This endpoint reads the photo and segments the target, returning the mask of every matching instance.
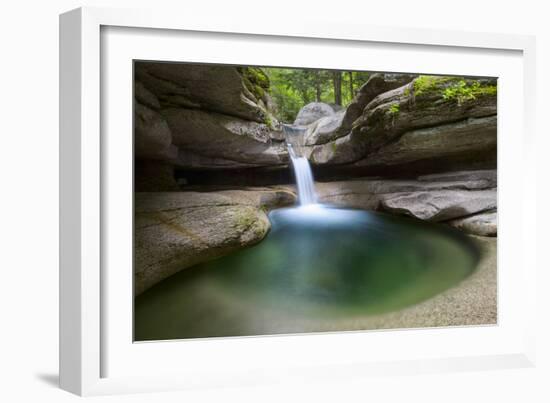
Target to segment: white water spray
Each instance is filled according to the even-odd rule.
[[[301,147],[304,139],[305,129],[293,127],[294,126],[283,125],[288,149],[296,179],[297,185],[299,202],[301,206],[316,204],[317,202],[317,197],[311,168],[308,160],[305,156],[301,155],[302,150]]]
[[[297,157],[292,150],[292,147],[289,143],[289,151],[297,183],[299,201],[301,205],[317,204],[317,197],[311,168],[308,159],[304,157]]]

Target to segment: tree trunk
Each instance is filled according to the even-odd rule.
[[[315,78],[316,96],[316,102],[321,102],[321,94],[322,90],[321,87],[321,80],[319,71],[315,71]]]
[[[341,71],[333,71],[334,96],[334,103],[337,105],[342,105],[342,75]]]
[[[354,87],[353,76],[353,72],[351,71],[348,72],[349,76],[349,83],[350,95],[350,99],[353,99],[355,94],[354,93]]]

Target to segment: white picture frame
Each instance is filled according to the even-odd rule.
[[[535,311],[536,268],[534,242],[529,242],[526,234],[535,233],[535,208],[529,208],[528,194],[515,191],[519,180],[523,189],[534,188],[534,131],[535,47],[534,38],[527,36],[400,28],[307,21],[289,28],[278,23],[197,18],[192,15],[175,15],[163,11],[80,8],[60,16],[60,384],[62,388],[80,395],[127,393],[229,385],[241,386],[277,382],[291,382],[295,379],[336,379],[374,374],[403,374],[533,366],[535,358],[535,318],[523,313]],[[168,44],[183,40],[186,33],[200,41],[231,41],[237,54],[240,41],[246,46],[299,47],[320,46],[334,50],[366,47],[382,52],[387,48],[394,49],[396,58],[400,52],[443,52],[457,60],[455,70],[447,66],[445,73],[475,71],[480,75],[492,75],[482,62],[477,66],[460,66],[461,52],[502,60],[504,86],[499,88],[499,262],[516,265],[517,273],[499,269],[499,325],[492,327],[438,329],[293,336],[259,337],[135,344],[128,337],[128,302],[120,305],[109,296],[120,282],[131,281],[127,267],[115,278],[106,269],[111,259],[128,259],[121,254],[114,256],[108,240],[121,234],[125,246],[132,245],[127,236],[132,217],[112,223],[114,215],[106,212],[125,207],[128,185],[117,186],[127,180],[131,167],[115,168],[110,161],[113,149],[128,154],[126,137],[109,136],[115,127],[127,135],[131,121],[131,98],[127,97],[132,75],[126,63],[134,57],[131,37],[139,34],[142,51],[152,48],[155,41]],[[198,47],[189,42],[188,50],[196,48],[196,57],[184,61],[233,62],[228,55],[201,56]],[[252,56],[237,59],[244,64],[268,64],[274,53],[255,52]],[[513,174],[505,166],[520,152],[524,165]],[[164,44],[153,52],[154,60],[172,59]],[[122,191],[122,206],[111,206],[113,186]],[[513,92],[522,108],[513,115],[509,113],[519,105],[508,104],[506,97]],[[367,342],[376,349],[359,354],[352,349]],[[402,346],[405,339],[415,354],[395,346],[392,356],[388,354],[388,345]],[[435,65],[421,68],[422,72],[440,72],[433,55],[428,57]],[[522,305],[512,307],[512,286]],[[399,71],[418,71],[412,60]],[[448,349],[454,340],[462,340],[462,348]],[[187,358],[184,362],[168,359],[185,353]],[[105,80],[105,74],[112,78],[123,77],[116,74],[129,74],[127,79]],[[303,58],[297,66],[306,66],[316,61]],[[517,182],[513,192],[505,186],[509,180]],[[156,366],[164,368],[155,374],[149,371]],[[516,137],[508,136],[515,129]]]

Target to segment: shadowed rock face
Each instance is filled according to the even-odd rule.
[[[166,121],[160,113],[142,104],[136,102],[134,107],[135,117],[135,153],[144,159],[163,160],[173,160],[176,156],[177,148],[172,145],[172,135],[169,127]]]
[[[135,155],[139,158],[164,161],[174,159],[177,153],[177,149],[172,144],[172,135],[167,123],[163,116],[159,112],[160,108],[160,104],[156,96],[146,89],[140,82],[136,82],[134,88],[135,99],[134,100],[134,139]]]
[[[282,142],[283,138],[277,121],[271,113],[272,103],[268,93],[269,83],[267,76],[258,68],[171,63],[135,62],[135,130],[136,158],[140,160],[154,160],[177,167],[207,169],[273,166],[286,164],[288,156]]]
[[[191,153],[205,157],[222,159],[228,162],[232,161],[231,167],[236,167],[242,164],[261,166],[278,165],[288,162],[288,155],[284,146],[281,142],[273,142],[270,136],[271,131],[266,125],[252,121],[239,119],[216,113],[199,110],[171,108],[161,111],[171,130],[174,145],[184,152]],[[179,167],[188,161],[177,159],[176,163]]]
[[[203,109],[261,123],[265,120],[265,110],[258,104],[258,100],[253,95],[245,86],[242,75],[236,67],[232,66],[203,65],[176,63],[135,62],[135,77],[146,88],[155,95],[162,106],[190,109]]]

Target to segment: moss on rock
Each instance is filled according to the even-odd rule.
[[[459,105],[470,100],[474,100],[479,97],[490,96],[496,96],[497,92],[497,88],[495,84],[490,81],[483,80],[469,79],[461,77],[444,77],[423,75],[418,77],[413,84],[413,94],[415,100],[420,99],[434,98],[443,100],[457,102]]]
[[[273,117],[269,109],[270,101],[269,97],[270,83],[269,79],[265,72],[260,67],[237,67],[237,70],[241,76],[244,85],[254,99],[251,100],[258,104],[262,112],[260,118],[270,129],[274,129],[275,126]]]
[[[270,86],[270,82],[268,76],[260,68],[256,67],[239,67],[238,69],[239,73],[243,76],[243,81],[247,89],[255,96],[257,100],[264,99],[265,97],[265,91],[269,90]]]
[[[473,100],[479,97],[486,96],[496,96],[497,92],[497,86],[492,84],[486,85],[482,85],[479,81],[471,80],[460,80],[444,89],[442,95],[443,99],[447,101],[456,101],[459,105],[469,100]]]
[[[390,115],[394,116],[398,115],[400,110],[400,106],[399,103],[394,103],[389,107],[388,111]]]
[[[268,90],[270,87],[270,82],[268,77],[264,71],[260,68],[256,67],[247,67],[242,69],[242,74],[252,83],[256,85],[265,90]]]

